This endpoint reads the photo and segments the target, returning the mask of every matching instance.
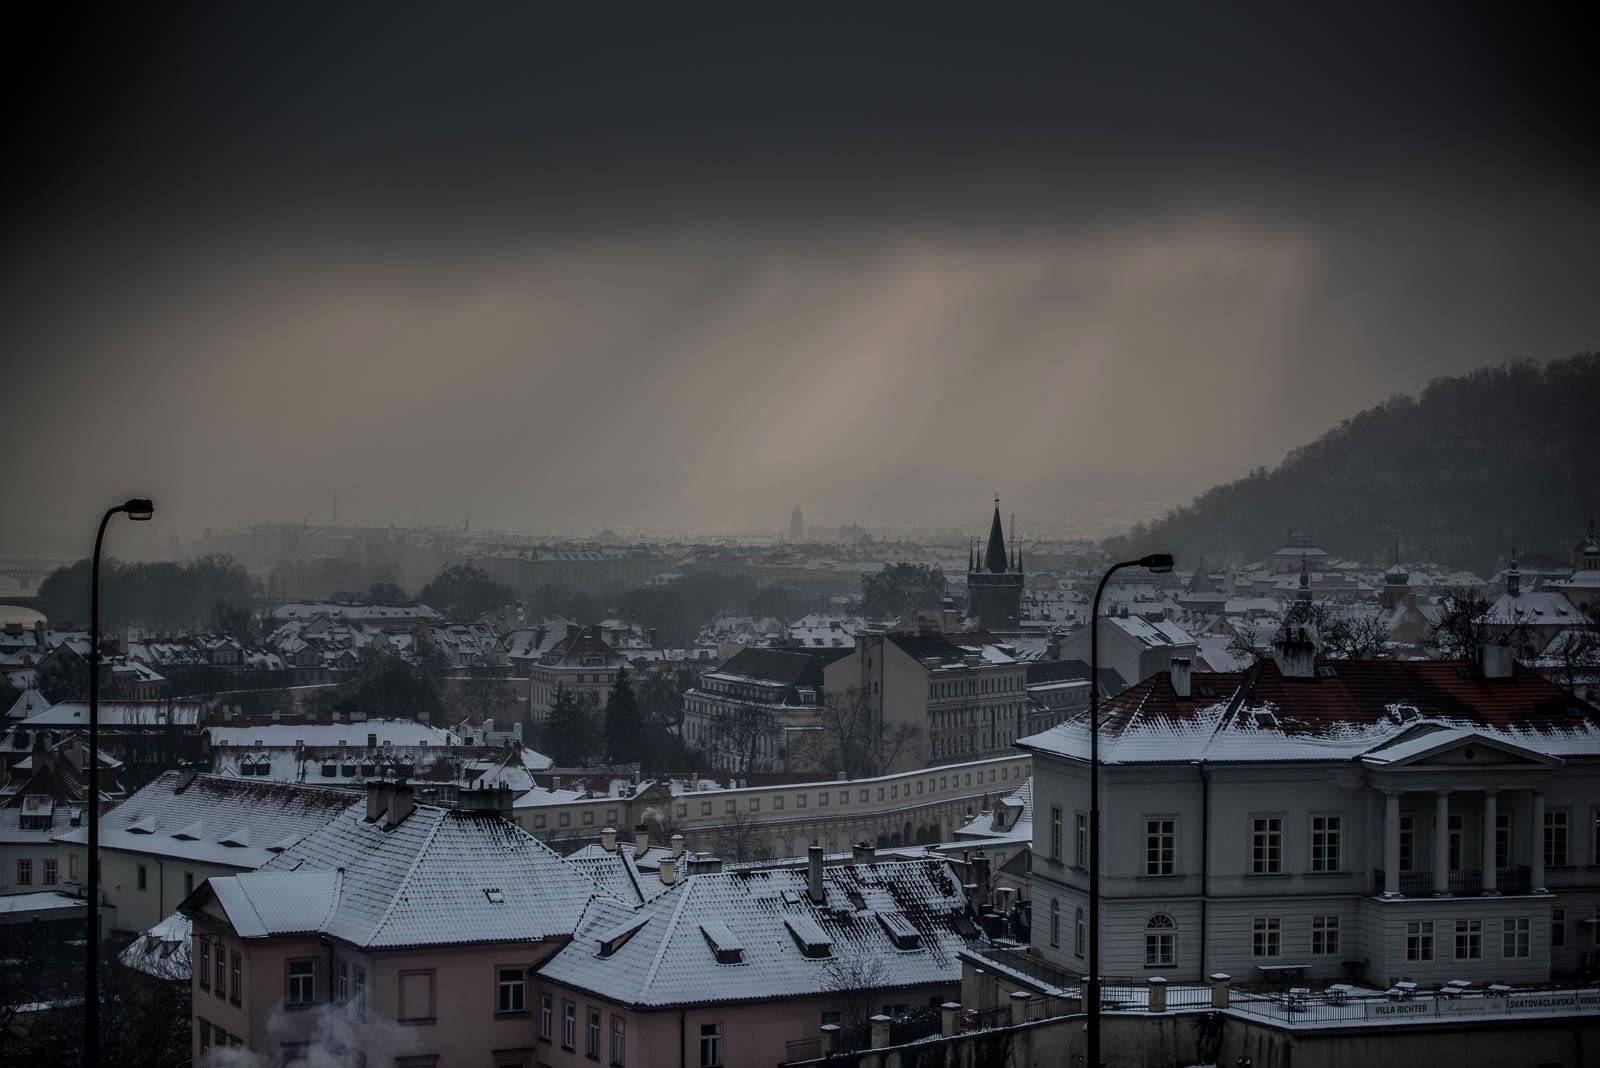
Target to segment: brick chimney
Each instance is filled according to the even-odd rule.
[[[673,834],[671,838],[672,857],[675,858],[681,857],[685,849],[685,837],[681,834]]]
[[[1287,678],[1313,678],[1315,674],[1315,660],[1317,649],[1315,631],[1299,625],[1283,628],[1272,644],[1273,659],[1280,673]]]
[[[375,822],[384,816],[386,812],[393,793],[393,784],[383,779],[374,778],[367,781],[367,801],[366,822]]]
[[[617,845],[617,830],[613,827],[608,826],[601,829],[601,843],[603,850],[609,853],[616,851]]]
[[[661,862],[659,870],[659,876],[662,883],[669,886],[674,884],[677,880],[676,869],[676,860],[672,858],[664,858]]]
[[[1175,693],[1181,699],[1190,699],[1191,693],[1192,659],[1185,657],[1174,657],[1170,663],[1170,680]]]
[[[401,780],[392,784],[392,791],[384,821],[384,830],[391,830],[403,823],[415,809],[411,783]]]
[[[864,840],[852,845],[852,864],[859,864],[871,863],[874,859],[875,850],[870,842]]]
[[[808,895],[812,903],[819,905],[825,902],[825,893],[823,881],[823,862],[824,852],[821,845],[811,845],[808,850]]]
[[[649,850],[649,829],[647,824],[639,823],[635,829],[634,859],[642,859]]]
[[[1513,659],[1511,646],[1501,644],[1484,644],[1479,648],[1478,665],[1482,677],[1486,679],[1503,679],[1512,677],[1512,665]]]

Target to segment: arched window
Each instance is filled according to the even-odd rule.
[[[1147,920],[1145,939],[1145,967],[1172,966],[1175,962],[1175,946],[1176,924],[1170,916],[1164,913],[1157,913]]]
[[[1059,948],[1060,922],[1060,905],[1058,899],[1052,899],[1050,909],[1050,946]]]

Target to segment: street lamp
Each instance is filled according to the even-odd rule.
[[[1086,994],[1088,1009],[1087,1065],[1091,1068],[1101,1068],[1100,1050],[1101,980],[1099,958],[1099,886],[1100,872],[1099,735],[1098,622],[1101,596],[1108,580],[1118,570],[1129,567],[1143,567],[1155,573],[1170,573],[1174,566],[1173,555],[1166,553],[1154,553],[1137,559],[1116,563],[1105,572],[1097,587],[1091,609],[1090,722],[1091,747],[1089,837],[1089,970]]]
[[[99,860],[98,855],[98,724],[100,645],[99,600],[101,550],[106,529],[111,517],[119,512],[126,513],[131,520],[146,521],[153,517],[154,505],[149,499],[130,499],[122,504],[108,509],[99,523],[92,560],[91,597],[91,642],[89,668],[89,730],[87,762],[88,772],[88,822],[86,878],[87,921],[85,995],[85,1065],[99,1065],[99,1025],[98,974],[100,940],[98,921]]]

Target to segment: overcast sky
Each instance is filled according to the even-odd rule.
[[[403,18],[394,5],[207,5],[98,12],[49,4],[8,24],[0,278],[0,392],[7,457],[0,546],[79,555],[105,502],[145,491],[182,533],[264,519],[326,519],[336,492],[343,521],[574,529],[783,527],[795,503],[817,522],[983,524],[988,495],[999,491],[1025,524],[1071,522],[1109,507],[1157,510],[1281,455],[1388,394],[1508,358],[1550,359],[1600,346],[1594,263],[1600,228],[1600,177],[1579,28],[1528,8],[1341,4],[1325,13],[1116,4],[1024,18],[976,4],[938,16],[921,6],[749,22],[693,5],[593,5],[592,17],[548,5],[434,5],[430,15]]]

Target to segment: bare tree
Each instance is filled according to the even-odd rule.
[[[1324,647],[1324,655],[1334,659],[1359,660],[1376,658],[1389,638],[1388,617],[1386,613],[1361,610],[1335,617],[1331,631]]]
[[[1440,619],[1429,634],[1428,645],[1433,654],[1445,659],[1476,660],[1483,647],[1489,645],[1508,645],[1519,655],[1526,657],[1531,653],[1531,632],[1523,621],[1494,619],[1491,615],[1492,606],[1483,594],[1471,589],[1458,588],[1450,591],[1442,602]]]
[[[754,770],[760,770],[764,753],[775,752],[778,734],[776,716],[768,707],[748,702],[744,702],[731,709],[718,713],[710,724],[710,740],[714,755],[723,763],[729,765],[724,769],[744,776]]]
[[[885,773],[903,755],[911,750],[921,735],[921,728],[912,724],[888,724],[866,690],[853,687],[829,692],[818,710],[817,719],[818,730],[811,742],[820,748],[811,757],[823,771],[834,774],[842,773],[850,779],[876,776]]]
[[[863,953],[829,959],[823,973],[823,989],[839,997],[841,1018],[846,1027],[853,1029],[867,1029],[873,1016],[875,997],[887,981],[887,968],[879,958]]]
[[[728,815],[727,820],[716,830],[715,845],[718,856],[725,861],[738,862],[768,860],[770,853],[760,832],[760,821],[749,811],[736,811]]]
[[[1580,623],[1561,632],[1543,653],[1545,665],[1553,670],[1553,678],[1571,693],[1580,694],[1580,688],[1592,687],[1595,675],[1600,672],[1600,621],[1594,605],[1585,605],[1580,610]]]
[[[1233,632],[1226,647],[1229,653],[1252,664],[1262,659],[1263,653],[1258,643],[1261,633],[1261,626],[1255,618],[1248,617],[1234,623],[1232,627]]]

